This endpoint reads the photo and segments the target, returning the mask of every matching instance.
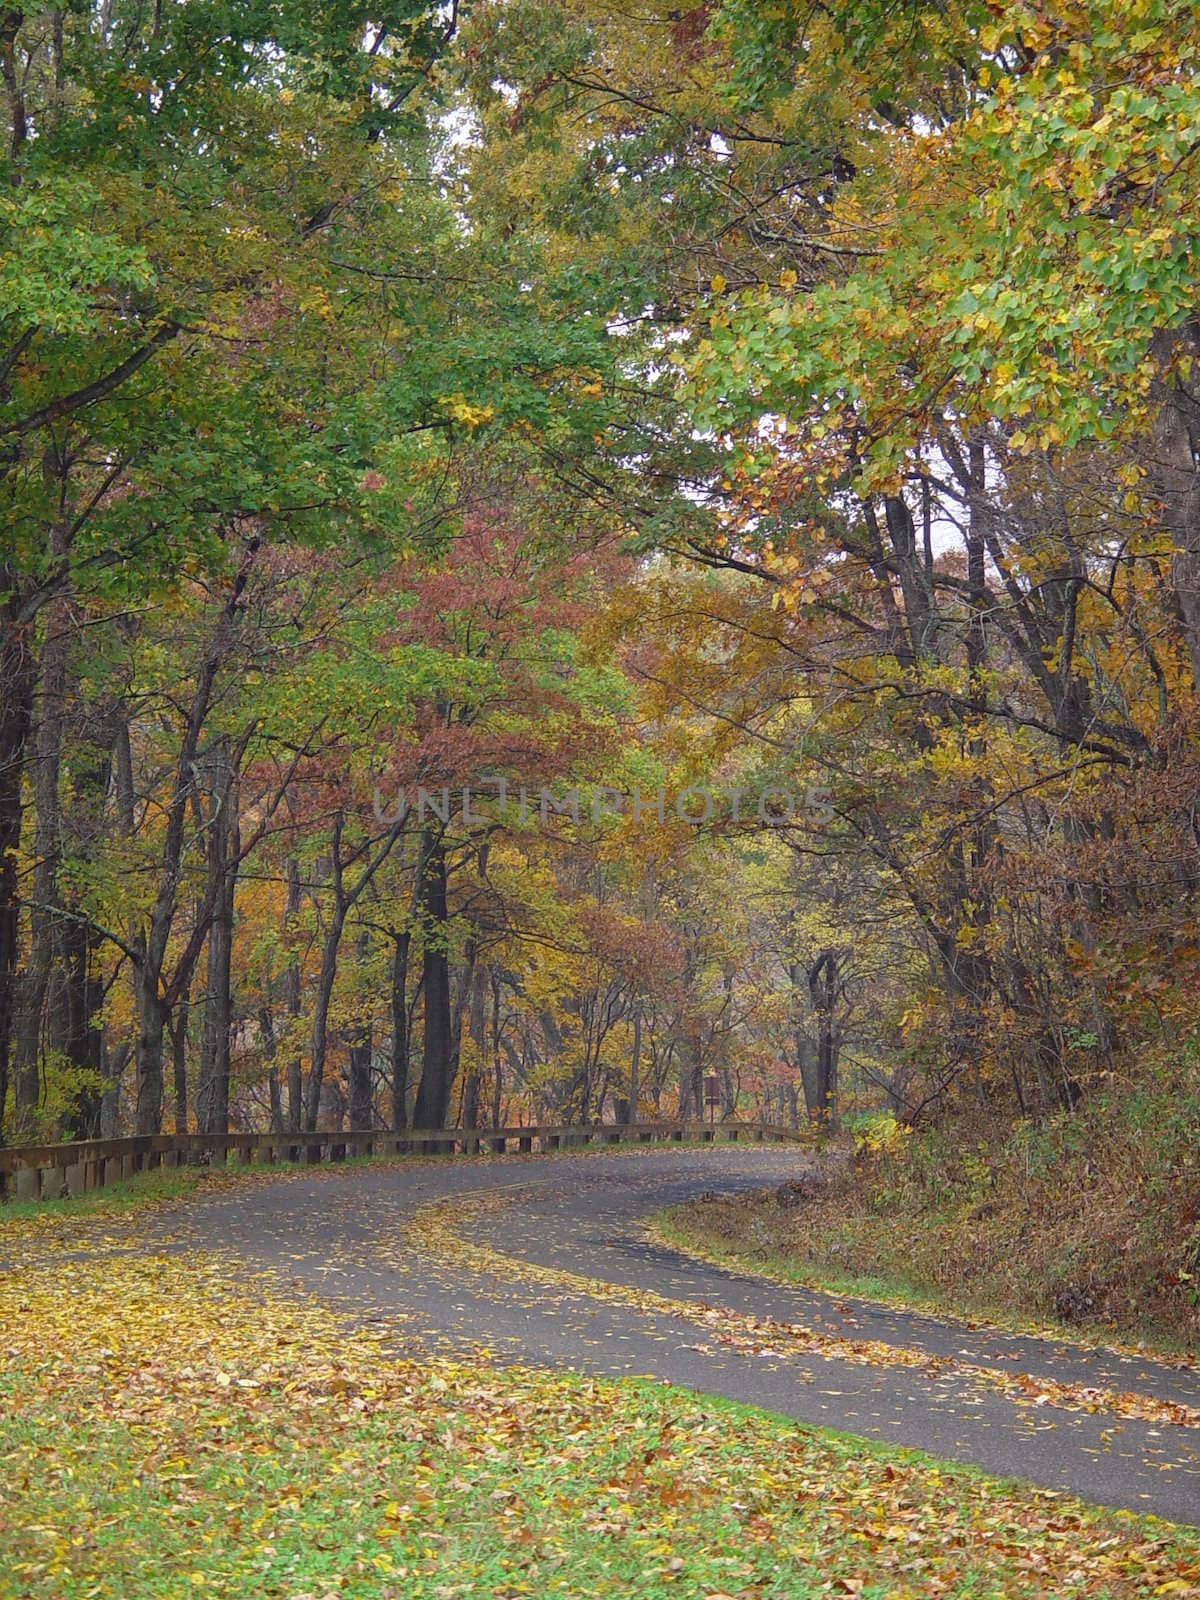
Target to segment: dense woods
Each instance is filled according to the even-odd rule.
[[[0,277],[0,1126],[5,1142],[135,1131],[479,1126],[524,1120],[753,1115],[781,1121],[1001,1130],[1104,1108],[1196,1131],[1200,744],[1200,336],[1196,298],[1200,13],[1186,0],[1017,0],[626,8],[599,0],[475,0],[475,4],[112,4],[0,10],[6,154]]]

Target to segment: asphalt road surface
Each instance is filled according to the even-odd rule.
[[[494,1361],[567,1368],[599,1375],[647,1375],[865,1437],[912,1447],[1109,1505],[1200,1524],[1200,1429],[1015,1401],[958,1368],[965,1363],[1200,1406],[1200,1372],[954,1322],[778,1284],[701,1263],[646,1241],[647,1216],[705,1191],[729,1193],[794,1177],[805,1159],[792,1149],[717,1146],[710,1149],[467,1159],[373,1166],[256,1183],[201,1199],[160,1222],[165,1243],[227,1250],[299,1289],[315,1292],[354,1318],[394,1325],[396,1353],[488,1351]],[[821,1355],[728,1347],[700,1307],[806,1326],[828,1335],[915,1348],[948,1358],[951,1364],[937,1373]],[[446,1261],[446,1229],[491,1253]],[[624,1289],[621,1298],[554,1279],[558,1270]],[[637,1304],[636,1290],[670,1299],[672,1306]],[[419,1209],[454,1200],[449,1214]]]

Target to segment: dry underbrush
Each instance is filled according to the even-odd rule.
[[[679,1236],[843,1289],[905,1293],[969,1312],[998,1312],[1193,1347],[1200,1332],[1200,1069],[1187,1060],[1137,1086],[1111,1080],[1070,1115],[1002,1130],[973,1116],[904,1139],[898,1149],[868,1156],[820,1181],[685,1209],[672,1223]]]

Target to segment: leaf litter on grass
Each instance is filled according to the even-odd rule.
[[[137,1600],[188,1595],[369,1600],[512,1600],[528,1595],[800,1600],[822,1595],[991,1597],[1200,1595],[1200,1536],[1155,1520],[1096,1511],[1073,1500],[645,1381],[615,1382],[441,1360],[396,1359],[390,1327],[355,1328],[313,1300],[291,1296],[221,1253],[138,1255],[125,1250],[12,1270],[0,1298],[0,1521],[4,1526],[3,1600]]]

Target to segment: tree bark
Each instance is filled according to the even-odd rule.
[[[198,1130],[209,1135],[229,1132],[230,1062],[232,1019],[231,967],[234,911],[240,839],[237,817],[237,785],[228,741],[223,739],[216,743],[206,764],[211,786],[207,849],[211,916],[209,925],[205,999],[196,1105]]]
[[[444,843],[440,836],[427,832],[422,853],[420,914],[424,938],[423,963],[424,1015],[422,1074],[412,1121],[416,1129],[436,1129],[446,1126],[452,1086],[452,1026],[449,960],[446,945],[448,915],[447,900],[447,876]]]
[[[300,1133],[303,1110],[303,1065],[301,1053],[294,1045],[289,1052],[287,1064],[287,1132]],[[283,979],[283,1005],[292,1033],[300,1013],[301,991],[301,970],[299,950],[292,948]],[[285,910],[285,929],[292,935],[301,904],[301,893],[299,864],[295,857],[289,857],[286,864],[287,880],[287,892]]]
[[[406,929],[394,935],[391,994],[392,1047],[391,1060],[391,1127],[396,1133],[407,1128],[407,1101],[410,1064],[410,1047],[407,984],[411,932]]]
[[[1200,693],[1200,465],[1200,404],[1194,392],[1195,376],[1186,385],[1172,365],[1181,354],[1200,361],[1200,321],[1192,317],[1181,328],[1161,331],[1151,345],[1162,370],[1154,392],[1159,406],[1151,443],[1151,482],[1162,504],[1164,521],[1171,535],[1173,547],[1172,584],[1186,647],[1189,653],[1195,690]]]
[[[349,1047],[349,1117],[351,1130],[364,1130],[374,1127],[372,1084],[373,1044],[372,1028],[368,1024]]]
[[[310,1071],[304,1102],[304,1126],[310,1132],[317,1128],[328,1043],[328,1020],[337,968],[338,953],[347,915],[367,888],[403,830],[403,819],[397,820],[382,838],[365,842],[343,856],[344,816],[339,810],[334,819],[332,844],[333,908],[322,949],[322,961],[318,979],[311,1038]],[[352,889],[346,888],[345,871],[347,866],[361,859],[365,863]]]
[[[473,951],[471,958],[470,997],[470,1017],[471,1059],[464,1085],[463,1106],[463,1128],[469,1130],[477,1128],[479,1123],[481,1068],[486,1052],[486,1002],[489,973],[486,965],[478,959],[478,951]]]
[[[503,1090],[503,1055],[501,1041],[500,1007],[501,993],[499,978],[493,969],[491,980],[492,1005],[491,1020],[491,1030],[493,1069],[491,1126],[496,1129],[501,1126]]]
[[[218,669],[228,653],[232,632],[259,543],[256,539],[249,544],[210,641],[199,664],[168,803],[155,902],[138,951],[137,989],[139,1028],[136,1070],[138,1135],[157,1134],[161,1123],[163,1074],[162,1047],[167,1003],[162,991],[161,979],[177,904],[188,801],[194,781],[194,768],[201,734],[211,706]],[[177,973],[176,982],[187,983],[187,973]]]
[[[642,1034],[642,1017],[640,1004],[635,1004],[633,1015],[633,1037],[631,1051],[629,1075],[629,1093],[625,1115],[622,1120],[627,1124],[637,1123],[638,1117],[638,1102],[640,1090],[640,1065]]]
[[[23,619],[17,574],[6,566],[0,568],[0,587],[8,596],[0,605],[0,1144],[4,1141],[5,1115],[9,1084],[18,961],[20,912],[18,868],[22,821],[22,773],[31,726],[35,669],[31,624]]]
[[[819,954],[808,970],[808,981],[817,1023],[817,1045],[815,1103],[809,1106],[810,1113],[832,1129],[837,1124],[837,1088],[838,1042],[836,1023],[836,1004],[841,991],[841,955],[836,949],[826,949]]]
[[[62,820],[59,793],[63,724],[67,678],[67,646],[70,611],[64,596],[56,596],[45,606],[45,636],[35,697],[33,750],[34,858],[29,911],[29,950],[18,1002],[14,1088],[17,1125],[31,1125],[40,1097],[45,1011],[54,967],[59,928],[55,913],[61,850]]]
[[[175,1132],[180,1134],[188,1132],[187,1046],[190,1015],[190,996],[186,989],[171,1019],[170,1028],[172,1051]]]

